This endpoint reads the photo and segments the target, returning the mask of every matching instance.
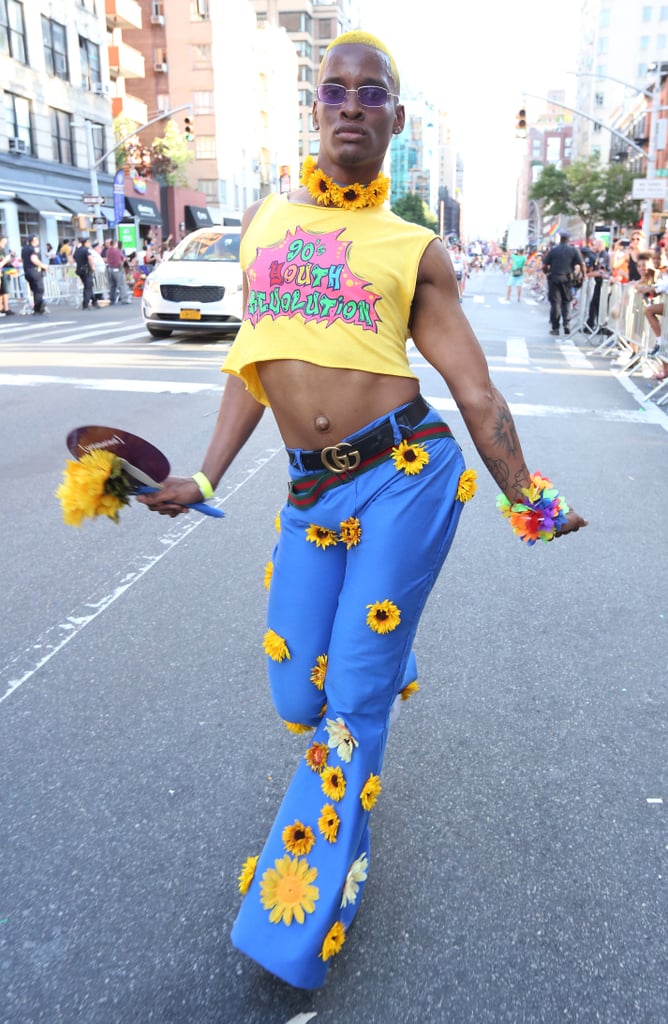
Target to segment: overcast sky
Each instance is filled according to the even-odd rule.
[[[455,142],[465,161],[465,200],[467,233],[490,237],[500,236],[514,213],[515,185],[523,146],[515,140],[515,117],[527,91],[543,96],[551,89],[565,89],[570,93],[565,102],[573,103],[575,77],[566,73],[576,70],[581,0],[560,0],[557,13],[540,3],[518,0],[506,5],[494,0],[467,0],[436,7],[433,0],[415,0],[395,6],[386,0],[360,0],[363,12],[363,27],[379,36],[392,50],[402,75],[402,84],[422,93],[450,114],[455,132]],[[527,110],[539,112],[545,105],[527,97]]]

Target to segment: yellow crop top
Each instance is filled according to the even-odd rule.
[[[289,202],[285,195],[272,194],[260,205],[241,242],[241,263],[248,280],[248,301],[241,327],[221,370],[241,377],[252,395],[263,404],[270,405],[257,372],[257,363],[275,359],[296,359],[319,365],[414,378],[406,353],[409,318],[420,259],[429,243],[436,237],[429,229],[404,221],[383,207],[349,211]]]

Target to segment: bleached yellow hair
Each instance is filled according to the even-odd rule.
[[[389,48],[377,37],[361,30],[353,30],[340,35],[327,46],[320,67],[320,75],[328,53],[335,47],[342,44],[355,44],[367,46],[377,50],[385,55],[388,59],[390,72],[396,84],[397,93],[400,93],[400,76],[396,62]]]

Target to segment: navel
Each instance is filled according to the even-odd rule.
[[[315,429],[319,432],[327,432],[330,428],[330,422],[326,416],[320,415],[315,418],[314,423]]]

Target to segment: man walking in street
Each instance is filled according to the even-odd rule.
[[[79,245],[75,251],[74,257],[76,268],[76,273],[82,282],[83,288],[82,309],[86,309],[90,306],[97,307],[97,303],[94,292],[94,263],[90,248],[90,239],[86,237],[81,237]]]
[[[579,249],[569,243],[570,233],[564,230],[560,234],[560,243],[547,252],[543,258],[543,269],[548,281],[548,298],[550,306],[550,334],[558,337],[560,324],[563,323],[564,334],[570,334],[570,315],[573,283],[576,274],[581,274],[583,279],[586,273],[585,263]]]
[[[129,305],[131,301],[125,275],[125,255],[115,239],[110,239],[107,244],[106,255],[110,292],[110,305],[120,301]]]
[[[508,405],[492,383],[484,354],[462,311],[455,271],[447,250],[431,230],[399,219],[386,205],[390,184],[381,169],[392,138],[406,125],[398,68],[388,49],[374,36],[352,31],[331,42],[321,63],[312,115],[319,138],[318,158],[306,157],[299,188],[258,200],[244,215],[241,260],[244,271],[244,321],[222,369],[229,375],[203,466],[191,479],[169,477],[157,491],[137,499],[162,515],[179,515],[187,503],[209,497],[270,406],[286,448],[287,499],[281,510],[273,559],[264,572],[269,587],[268,626],[263,642],[275,705],[291,734],[312,733],[263,850],[246,858],[238,882],[244,899],[231,935],[235,947],[290,984],[311,990],[323,984],[331,960],[341,949],[359,906],[369,867],[369,818],[382,788],[381,773],[393,702],[417,679],[412,647],[423,607],[448,553],[463,506],[472,494],[474,472],[465,469],[462,451],[436,409],[423,398],[406,350],[407,336],[448,385],[484,463],[501,490],[499,509],[523,517],[542,478],[529,473]],[[581,529],[587,523],[570,509],[544,539]]]

